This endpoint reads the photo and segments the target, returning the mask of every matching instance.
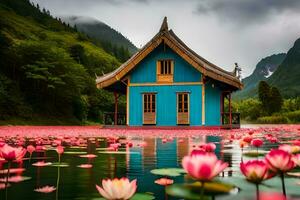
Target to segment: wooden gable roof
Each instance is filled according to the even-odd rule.
[[[129,59],[118,68],[112,72],[104,75],[100,77],[97,77],[96,82],[98,88],[105,88],[119,81],[124,77],[141,61],[158,46],[162,43],[164,43],[191,65],[203,74],[203,76],[208,77],[227,84],[231,86],[236,90],[238,89],[242,89],[243,85],[239,79],[234,72],[230,72],[226,71],[215,65],[211,63],[196,53],[184,44],[176,35],[173,31],[168,29],[167,18],[165,17],[159,32],[143,47]]]

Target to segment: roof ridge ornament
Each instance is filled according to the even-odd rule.
[[[163,22],[160,29],[160,32],[163,32],[168,31],[168,26],[167,17],[165,16],[163,20]]]

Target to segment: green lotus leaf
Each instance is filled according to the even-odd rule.
[[[201,189],[202,184],[199,182],[194,182],[196,183],[186,184],[174,184],[166,188],[166,191],[168,195],[180,198],[189,199],[201,199]],[[204,185],[204,195],[209,197],[213,196],[222,195],[226,195],[234,193],[237,193],[239,189],[233,185],[227,183],[217,182],[206,182]],[[203,198],[206,199],[207,197]],[[210,199],[212,198],[207,198]]]
[[[67,163],[60,162],[62,163],[55,162],[57,163],[52,163],[52,165],[50,166],[55,167],[69,167],[69,164]]]
[[[169,176],[174,177],[179,176],[184,173],[187,173],[183,170],[185,169],[179,168],[162,168],[160,169],[155,169],[150,171],[152,174],[164,176]]]
[[[152,195],[153,194],[148,193],[137,193],[129,200],[152,200],[156,198]]]
[[[64,154],[73,155],[82,155],[87,154],[87,152],[79,151],[66,151],[68,152],[64,152]]]
[[[98,151],[99,154],[141,154],[139,152],[135,152],[121,151]]]
[[[257,151],[259,152],[255,151],[246,151],[248,152],[244,152],[243,155],[247,157],[258,157],[263,156],[267,153],[264,151]]]

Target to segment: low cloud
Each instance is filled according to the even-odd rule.
[[[226,22],[238,24],[238,25],[243,24],[247,25],[248,23],[255,24],[260,24],[270,20],[275,16],[290,13],[295,13],[299,12],[300,8],[300,0],[203,0],[198,3],[195,13],[201,15],[206,15],[208,14],[217,16],[219,20]]]

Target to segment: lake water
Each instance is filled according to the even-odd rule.
[[[103,130],[97,127],[0,127],[0,139],[13,143],[24,139],[24,145],[34,144],[38,141],[44,141],[46,150],[42,152],[34,152],[31,159],[26,159],[21,163],[14,163],[12,168],[24,168],[24,171],[10,176],[19,175],[23,181],[11,182],[8,191],[8,200],[15,200],[26,199],[31,200],[37,199],[46,200],[54,199],[69,200],[73,199],[80,200],[94,200],[101,197],[95,188],[96,184],[100,185],[103,178],[127,177],[131,180],[137,179],[138,185],[138,193],[150,193],[157,199],[177,199],[165,194],[165,187],[153,183],[157,179],[163,177],[173,179],[175,183],[193,182],[184,174],[174,177],[165,175],[163,176],[152,174],[150,170],[165,168],[181,168],[181,162],[182,158],[203,143],[212,142],[216,144],[215,152],[219,159],[229,163],[229,166],[217,179],[223,182],[234,184],[241,189],[238,193],[222,196],[216,196],[215,199],[255,199],[255,187],[246,181],[240,172],[239,167],[241,160],[258,159],[243,155],[238,141],[250,132],[254,132],[253,138],[263,138],[264,144],[259,150],[261,158],[272,148],[277,148],[279,144],[284,144],[299,138],[300,126],[285,126],[246,128],[232,131],[216,130],[134,130],[130,131],[124,130]],[[286,176],[287,193],[291,199],[300,199],[300,179],[296,177]],[[54,144],[58,139],[66,147],[62,156],[62,167],[54,166],[36,167],[31,164],[41,161],[56,163],[58,159]],[[261,191],[273,192],[271,191],[281,192],[281,183],[279,178],[275,177],[260,187]],[[33,190],[46,185],[57,187],[59,189],[51,193],[38,193]],[[265,139],[265,134],[270,134],[279,139],[279,143],[271,143]],[[116,152],[108,147],[111,143],[122,143]],[[247,152],[255,152],[256,148],[249,146],[242,151]],[[80,164],[91,164],[93,168],[79,168]],[[0,200],[5,199],[5,188],[0,191]],[[93,154],[98,157],[92,158],[79,157],[88,154]],[[129,141],[133,147],[125,146]],[[1,169],[6,168],[6,164],[2,164]],[[5,178],[5,174],[1,173],[1,178]],[[298,167],[292,172],[298,172]]]

